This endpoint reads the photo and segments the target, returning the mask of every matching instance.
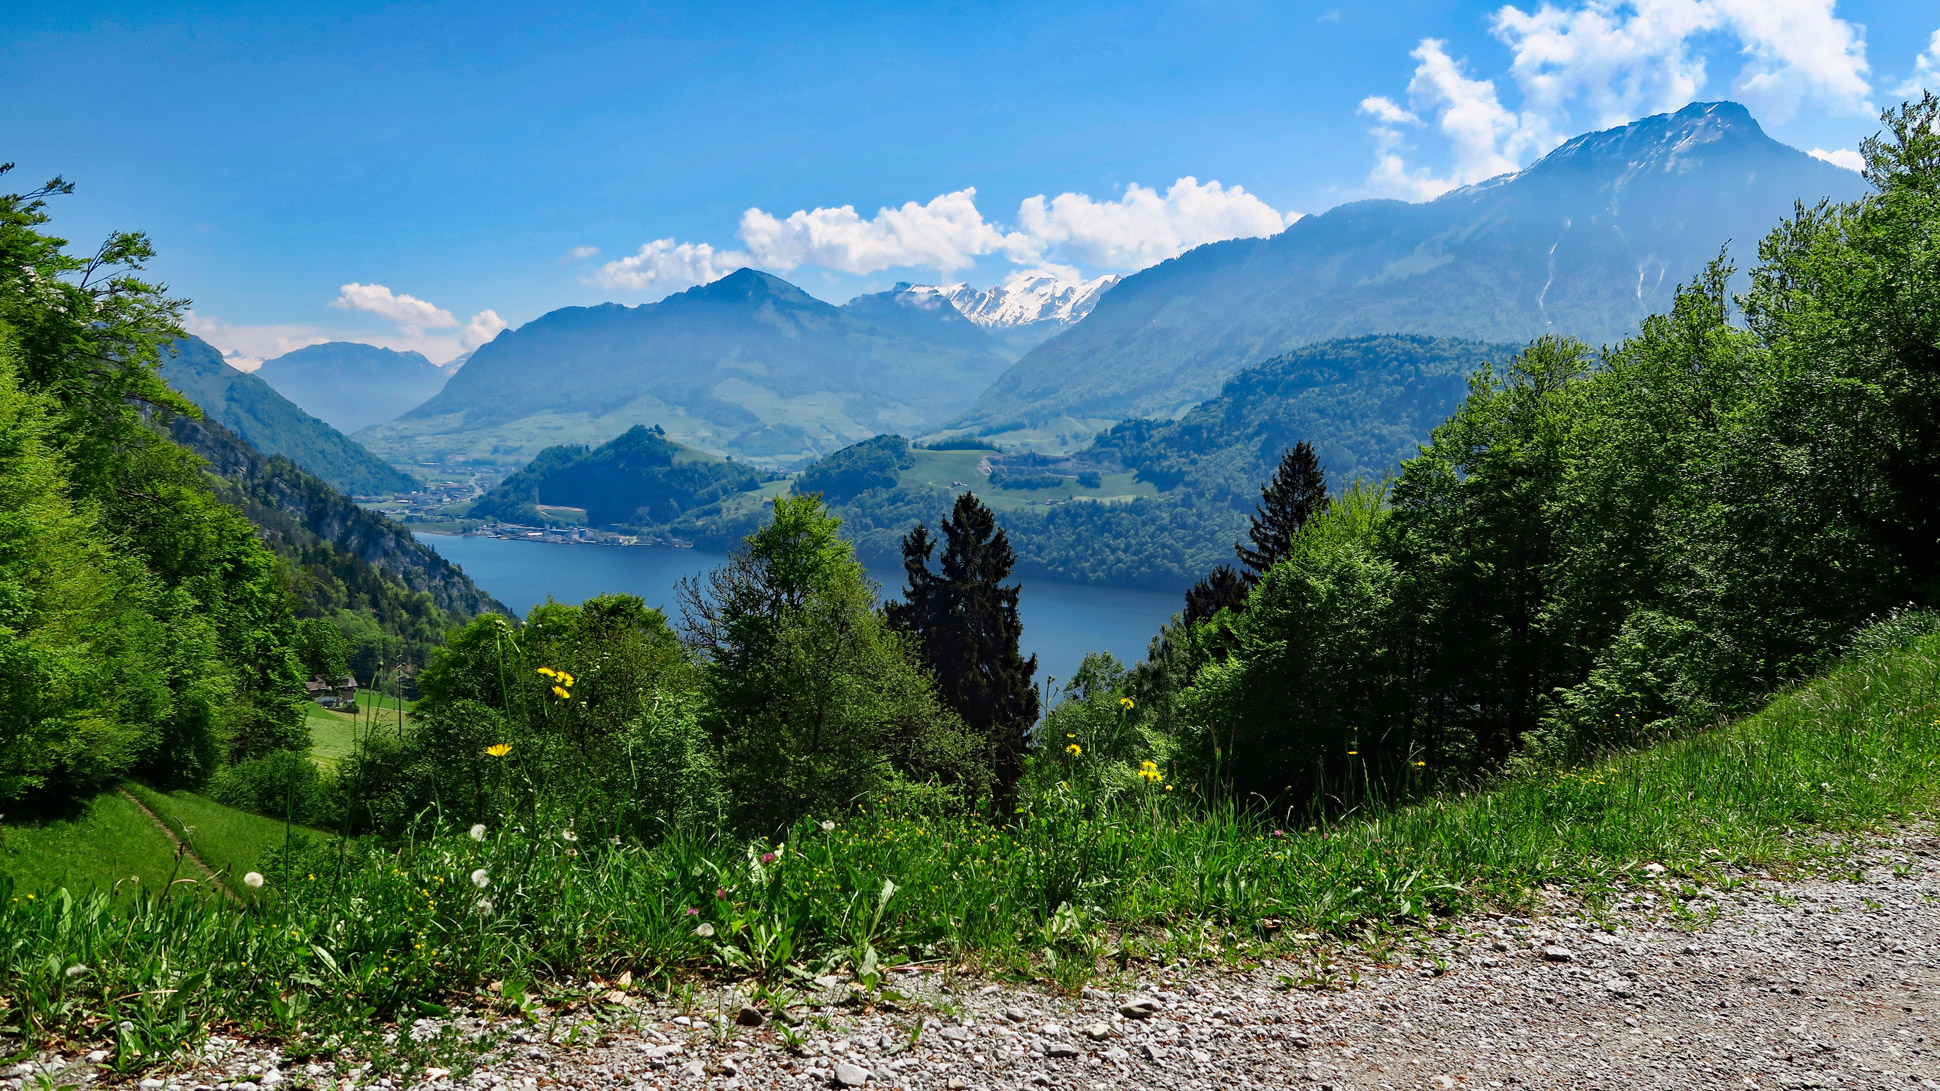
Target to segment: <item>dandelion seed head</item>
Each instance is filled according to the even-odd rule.
[[[469,831],[469,835],[473,841],[481,842],[485,839],[486,833],[486,828],[484,824],[480,823],[472,826]]]
[[[251,871],[245,874],[242,880],[245,885],[253,889],[262,887],[265,881],[264,877],[258,872]]]

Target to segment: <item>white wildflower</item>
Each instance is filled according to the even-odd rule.
[[[251,871],[244,875],[242,880],[245,885],[251,888],[261,888],[264,884],[265,880],[263,875],[255,871]]]
[[[711,923],[703,922],[696,927],[695,932],[696,935],[703,938],[709,938],[715,936],[715,928]]]
[[[475,841],[481,842],[485,839],[486,833],[486,828],[484,824],[475,824],[470,828],[469,835]]]
[[[473,871],[470,876],[471,881],[475,886],[481,890],[487,888],[490,884],[490,878],[486,869],[482,868],[478,868]]]

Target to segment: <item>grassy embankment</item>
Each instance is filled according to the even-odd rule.
[[[1595,915],[1634,885],[1655,887],[1673,912],[1704,882],[1732,883],[1747,868],[1838,869],[1841,837],[1931,811],[1940,794],[1940,637],[1840,667],[1745,719],[1576,769],[1514,779],[1478,792],[1449,791],[1402,806],[1325,822],[1282,824],[1163,793],[1095,808],[1069,794],[1039,800],[1032,820],[1014,827],[870,812],[805,819],[781,845],[679,838],[653,845],[607,843],[604,831],[579,830],[571,841],[543,817],[475,841],[460,831],[389,847],[350,846],[341,870],[333,844],[277,873],[247,914],[213,902],[11,901],[0,921],[0,948],[16,954],[0,972],[0,994],[19,998],[3,1018],[38,1041],[99,1039],[98,1026],[128,1020],[118,1044],[126,1065],[143,1063],[227,1020],[328,1048],[379,1016],[398,1017],[502,979],[513,993],[571,979],[718,970],[780,984],[799,970],[907,959],[964,961],[1075,985],[1102,968],[1180,956],[1250,958],[1305,933],[1382,950],[1393,927],[1436,927],[1473,906],[1529,904],[1544,885],[1573,889]],[[1671,869],[1661,880],[1644,871],[1650,861]]]

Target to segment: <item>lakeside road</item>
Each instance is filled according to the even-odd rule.
[[[748,996],[732,988],[698,989],[686,1014],[646,997],[607,993],[623,1019],[594,1031],[577,1012],[520,1026],[494,1023],[510,1036],[495,1058],[460,1078],[432,1068],[378,1087],[747,1089],[800,1087],[1161,1089],[1586,1088],[1940,1088],[1940,840],[1925,828],[1873,843],[1848,858],[1858,880],[1746,881],[1734,890],[1688,893],[1669,875],[1630,891],[1620,911],[1591,918],[1564,896],[1546,893],[1541,913],[1466,917],[1449,931],[1404,937],[1385,966],[1350,949],[1245,968],[1180,964],[1066,997],[928,969],[889,975],[905,999],[873,1008],[849,1002],[847,981],[820,978],[795,1010],[801,1049],[787,1049],[770,1012],[759,1027],[735,1025]],[[347,1077],[324,1067],[284,1064],[272,1050],[214,1038],[205,1062],[143,1087],[211,1088],[220,1080],[344,1087]],[[414,1037],[435,1034],[441,1023],[425,1018],[408,1030]],[[488,1026],[460,1015],[461,1034]]]

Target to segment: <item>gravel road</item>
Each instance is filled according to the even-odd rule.
[[[1245,968],[1180,965],[1065,997],[936,973],[896,974],[905,999],[895,1011],[846,1005],[847,983],[823,978],[826,991],[796,1012],[800,1049],[787,1049],[772,1018],[757,1027],[735,1025],[742,999],[730,989],[701,996],[691,1020],[665,1005],[640,1004],[635,1025],[579,1047],[515,1033],[501,1057],[458,1081],[435,1071],[410,1083],[440,1091],[566,1087],[718,1091],[835,1087],[933,1089],[1496,1088],[1940,1088],[1940,840],[1923,830],[1878,844],[1854,859],[1863,879],[1777,882],[1750,877],[1738,888],[1686,897],[1671,875],[1644,883],[1621,913],[1593,919],[1557,894],[1533,917],[1477,915],[1447,933],[1418,936],[1378,966],[1363,955],[1337,951],[1330,969],[1308,959]],[[217,1039],[209,1062],[146,1087],[191,1089],[225,1079],[238,1091],[274,1085],[342,1087],[343,1077],[318,1066],[279,1066],[275,1053]],[[70,1065],[61,1083],[85,1074],[83,1065]]]

